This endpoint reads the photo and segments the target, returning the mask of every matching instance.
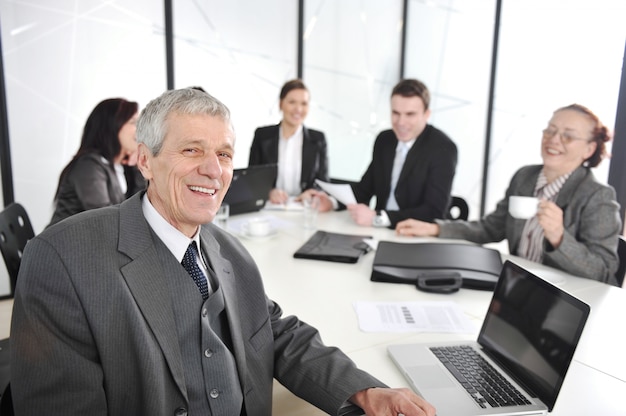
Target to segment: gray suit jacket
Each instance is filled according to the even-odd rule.
[[[84,212],[49,228],[29,242],[24,253],[15,296],[11,337],[12,392],[17,415],[184,415],[188,407],[185,379],[172,307],[176,300],[170,295],[155,244],[161,244],[143,217],[141,206],[141,192],[120,205]],[[209,223],[201,229],[202,246],[217,275],[223,290],[235,357],[248,415],[270,415],[273,377],[295,393],[333,415],[353,393],[365,388],[384,384],[356,368],[353,362],[339,350],[323,346],[316,330],[292,316],[283,317],[280,307],[266,297],[259,271],[240,241]]]
[[[583,167],[578,167],[564,184],[557,197],[556,203],[564,212],[563,218],[565,231],[561,245],[555,250],[546,240],[544,251],[543,263],[575,275],[617,285],[615,274],[619,261],[617,253],[618,237],[622,226],[614,188],[598,183],[590,169]],[[510,254],[517,254],[525,220],[515,219],[508,212],[508,196],[513,195],[532,196],[542,165],[521,167],[513,177],[504,197],[497,205],[496,210],[477,221],[439,221],[441,238],[461,238],[481,244],[501,241],[507,238]]]
[[[113,166],[109,165],[98,153],[87,153],[75,160],[71,168],[60,181],[58,192],[55,202],[55,209],[50,224],[51,225],[79,212],[121,203],[126,197],[121,187]]]

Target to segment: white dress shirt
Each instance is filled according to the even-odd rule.
[[[303,129],[302,124],[291,137],[284,138],[282,128],[279,129],[278,173],[277,178],[276,187],[285,191],[290,196],[297,196],[302,192],[301,185],[302,156],[303,138]]]

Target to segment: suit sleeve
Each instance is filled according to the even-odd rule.
[[[85,314],[61,259],[53,247],[43,240],[35,238],[27,245],[21,265],[14,302],[11,329],[11,386],[15,415],[30,415],[107,415],[107,405],[103,384],[104,377],[93,338]]]
[[[565,228],[562,242],[556,250],[544,239],[544,258],[543,262],[547,265],[558,268],[575,275],[592,279],[611,284],[616,285],[615,275],[619,261],[617,253],[618,236],[622,229],[619,213],[619,207],[615,200],[615,193],[613,189],[608,187],[600,187],[587,198],[587,202],[581,207],[577,224],[564,224]]]
[[[317,330],[293,316],[282,317],[282,311],[278,305],[268,300],[268,305],[275,342],[275,370],[274,375],[277,380],[295,394],[326,412],[335,415],[342,409],[350,397],[357,392],[372,387],[387,387],[386,385],[367,373],[357,368],[353,361],[337,348],[324,345]]]
[[[516,172],[511,180],[503,198],[497,204],[496,209],[479,220],[475,221],[451,220],[436,220],[440,227],[440,232],[439,237],[444,238],[463,239],[477,243],[482,244],[501,241],[506,238],[509,240],[509,247],[517,247],[518,242],[514,241],[514,227],[508,221],[509,216],[508,211],[508,200],[510,195],[519,194],[520,185],[527,181],[528,176],[527,169],[523,168]],[[510,251],[514,254],[514,248]]]

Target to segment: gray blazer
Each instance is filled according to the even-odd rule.
[[[24,253],[15,296],[11,335],[12,394],[17,415],[185,415],[188,404],[186,386],[172,305],[176,300],[170,295],[155,244],[160,243],[143,216],[141,206],[142,191],[120,205],[80,213],[46,230],[29,242]],[[293,316],[282,317],[281,307],[266,297],[261,277],[252,258],[238,240],[210,223],[201,229],[202,247],[216,273],[223,290],[235,357],[248,415],[270,415],[273,377],[296,394],[333,415],[350,396],[361,389],[385,384],[355,367],[354,363],[340,351],[323,345],[316,330]]]
[[[121,203],[126,197],[121,187],[113,166],[104,160],[100,154],[94,153],[88,153],[81,156],[74,161],[72,166],[60,181],[59,185],[58,194],[55,200],[55,209],[50,224],[54,224],[74,214],[88,210]]]
[[[591,170],[584,167],[578,167],[564,184],[557,197],[556,203],[564,212],[564,223],[565,233],[561,244],[556,250],[546,241],[544,249],[543,263],[575,275],[617,285],[615,275],[619,262],[617,253],[618,239],[622,226],[614,189],[597,182]],[[477,221],[436,221],[440,226],[440,238],[461,238],[481,244],[501,241],[507,238],[510,254],[517,254],[525,220],[515,219],[508,212],[508,196],[513,195],[533,196],[536,180],[543,166],[536,165],[520,168],[513,177],[504,197],[497,205],[496,210]]]

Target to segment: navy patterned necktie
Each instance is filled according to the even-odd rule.
[[[198,251],[194,240],[188,247],[181,263],[186,270],[191,276],[198,287],[203,298],[203,300],[207,300],[209,293],[207,280],[205,275],[200,268],[197,263],[197,259]]]

